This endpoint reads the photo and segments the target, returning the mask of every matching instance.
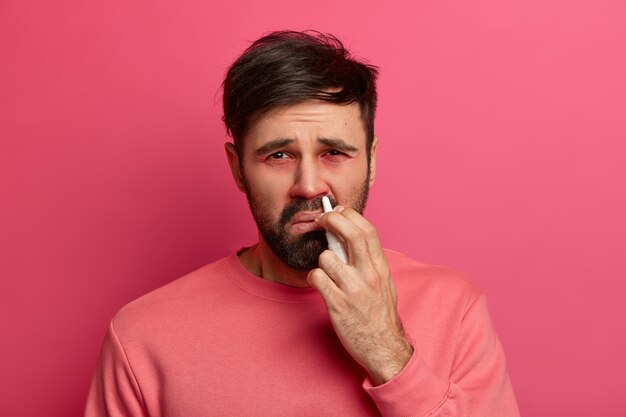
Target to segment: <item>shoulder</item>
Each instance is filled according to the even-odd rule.
[[[420,351],[433,363],[441,356],[444,346],[455,346],[462,324],[466,320],[478,320],[481,324],[470,325],[474,330],[488,322],[483,293],[467,278],[460,272],[446,267],[419,262],[397,252],[385,250],[385,252],[397,293],[397,306],[407,333],[419,341]],[[448,352],[451,358],[454,353]]]
[[[391,274],[400,295],[418,296],[423,299],[425,297],[432,297],[444,299],[456,299],[462,302],[469,302],[481,296],[480,290],[462,273],[453,269],[442,266],[430,264],[418,261],[396,251],[385,249],[384,251],[390,268]]]
[[[219,288],[228,280],[222,278],[226,273],[224,263],[229,258],[222,258],[185,275],[132,301],[120,309],[115,315],[112,322],[116,332],[121,333],[132,333],[140,328],[144,329],[154,327],[164,328],[169,324],[174,324],[193,310],[206,304],[208,296],[220,292]]]

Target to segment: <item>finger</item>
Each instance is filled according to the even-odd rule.
[[[351,289],[353,285],[351,285],[352,281],[348,279],[350,272],[350,267],[343,262],[335,253],[329,250],[325,250],[320,255],[318,259],[319,268],[323,270],[326,274],[335,284],[340,290],[347,290]]]
[[[387,264],[377,232],[374,226],[358,212],[350,208],[345,208],[340,211],[341,215],[353,222],[361,231],[366,240],[369,253],[379,272],[384,272],[387,268]]]
[[[342,239],[345,244],[350,263],[358,268],[371,266],[369,251],[365,237],[359,227],[349,219],[337,211],[333,211],[324,214],[316,219],[319,224]]]
[[[320,268],[317,268],[310,270],[307,276],[307,282],[320,293],[324,300],[327,306],[332,305],[332,301],[336,297],[335,293],[339,290],[336,285],[334,281],[330,278],[326,272]]]

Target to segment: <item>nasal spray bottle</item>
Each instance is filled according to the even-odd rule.
[[[348,257],[344,247],[340,240],[336,235],[332,233],[327,231],[326,236],[328,243],[328,248],[338,256],[344,263],[348,264]],[[324,213],[332,211],[333,209],[329,199],[326,195],[322,197],[322,202]]]

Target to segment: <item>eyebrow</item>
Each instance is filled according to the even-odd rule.
[[[294,142],[294,139],[275,139],[265,144],[259,148],[255,151],[255,155],[260,156],[271,152]]]
[[[349,144],[342,139],[336,138],[319,138],[318,141],[320,143],[327,146],[332,147],[341,151],[349,153],[355,153],[359,151],[359,149]],[[254,155],[261,156],[281,148],[294,142],[294,139],[275,139],[265,144],[256,150]]]
[[[319,138],[317,141],[327,146],[335,148],[341,151],[349,153],[355,153],[359,151],[359,149],[349,144],[342,139],[336,138]]]

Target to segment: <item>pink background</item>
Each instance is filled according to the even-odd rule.
[[[222,146],[225,139],[218,90],[225,68],[250,41],[268,30],[314,28],[335,33],[358,54],[381,66],[378,174],[366,215],[377,225],[384,245],[420,259],[462,270],[488,294],[492,314],[507,353],[512,378],[523,416],[625,416],[626,328],[625,196],[626,164],[626,2],[622,1],[539,0],[507,2],[496,0],[421,2],[249,1],[111,1],[107,2],[2,0],[0,4],[0,364],[0,416],[67,416],[80,414],[108,320],[125,302],[254,241],[256,233],[244,199],[230,179]]]

